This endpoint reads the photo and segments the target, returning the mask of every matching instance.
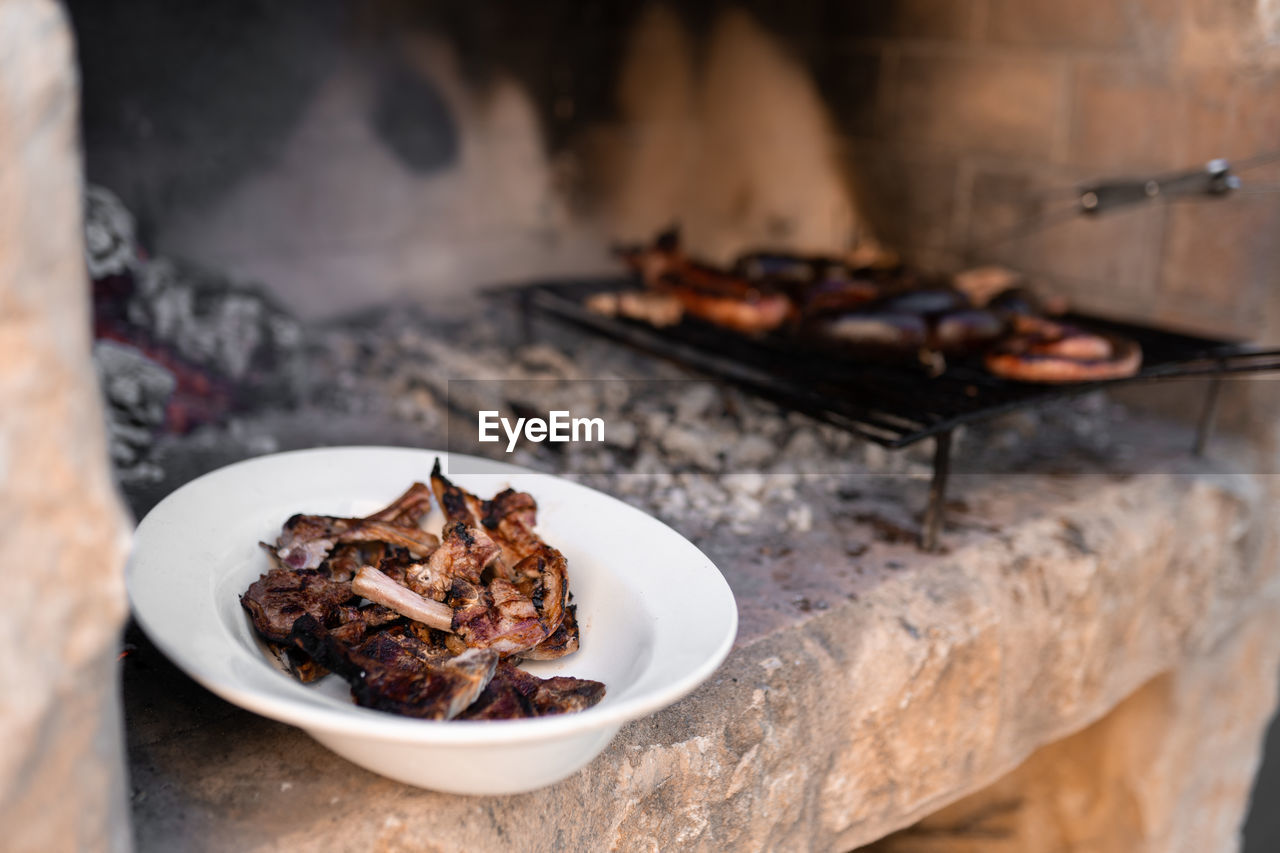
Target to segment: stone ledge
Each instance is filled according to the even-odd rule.
[[[162,849],[175,838],[207,837],[212,846],[246,849],[848,849],[881,837],[1003,776],[1038,748],[1091,724],[1147,681],[1210,648],[1252,612],[1278,601],[1266,521],[1275,516],[1260,478],[1201,473],[1059,478],[1041,475],[961,478],[954,488],[987,525],[963,524],[949,538],[950,554],[929,557],[902,545],[877,544],[864,558],[852,558],[819,535],[794,543],[785,569],[727,558],[742,554],[740,541],[701,543],[730,579],[745,611],[758,607],[728,661],[707,685],[667,711],[625,727],[611,747],[587,769],[550,789],[509,798],[460,798],[411,789],[358,770],[289,728],[225,707],[158,661],[144,646],[125,670],[138,834],[143,849]],[[821,590],[828,607],[769,611],[764,600],[783,588]],[[1260,690],[1272,674],[1258,673]]]

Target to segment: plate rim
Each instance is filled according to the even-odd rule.
[[[551,739],[591,732],[643,718],[682,699],[710,678],[731,652],[737,633],[739,618],[736,600],[724,574],[696,545],[660,519],[613,496],[567,478],[495,460],[427,448],[386,445],[340,445],[290,450],[242,459],[196,477],[166,495],[137,524],[125,574],[131,613],[146,635],[183,673],[225,700],[266,717],[305,729],[383,741],[401,741],[450,747],[474,746]],[[703,559],[711,585],[718,586],[716,602],[726,606],[727,619],[720,637],[710,654],[681,678],[648,693],[572,714],[511,721],[439,721],[408,718],[354,705],[341,709],[283,694],[289,683],[283,681],[281,693],[267,693],[257,687],[227,683],[207,670],[198,657],[173,639],[151,620],[136,581],[139,543],[145,545],[147,524],[156,524],[163,507],[179,500],[181,494],[208,487],[208,481],[237,469],[283,458],[387,451],[440,457],[448,472],[450,459],[480,464],[484,470],[475,472],[486,476],[517,475],[557,480],[660,526]]]

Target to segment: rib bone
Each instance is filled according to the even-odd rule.
[[[352,582],[353,592],[409,618],[443,631],[452,631],[453,610],[445,604],[426,598],[399,584],[376,568],[367,565],[360,568]]]

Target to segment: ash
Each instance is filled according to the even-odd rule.
[[[95,342],[94,358],[108,415],[110,450],[119,482],[162,481],[164,474],[155,458],[155,443],[165,430],[183,432],[202,423],[219,422],[245,398],[287,397],[299,383],[301,328],[290,314],[274,303],[263,287],[185,266],[165,257],[153,257],[140,245],[134,217],[114,194],[102,187],[89,186],[85,198],[85,264],[93,286]]]
[[[858,492],[903,504],[901,523],[912,526],[915,498],[903,501],[903,480],[923,484],[933,473],[930,441],[892,452],[833,426],[776,407],[732,387],[696,378],[677,368],[610,343],[553,326],[541,328],[534,344],[520,344],[512,320],[489,304],[473,306],[448,321],[409,305],[370,314],[325,328],[310,359],[314,374],[323,378],[309,395],[314,405],[377,421],[389,418],[413,425],[430,436],[452,435],[447,446],[574,478],[644,509],[698,540],[722,527],[735,533],[807,532],[835,502],[833,496]],[[956,433],[954,454],[971,470],[1015,470],[1051,461],[1117,458],[1126,452],[1110,436],[1108,423],[1126,415],[1121,407],[1096,394]],[[511,455],[474,442],[477,410],[542,413],[555,409],[602,418],[607,425],[603,443],[521,444]]]
[[[301,324],[257,287],[149,255],[139,248],[133,218],[111,193],[94,187],[87,196],[86,260],[95,285],[95,321],[101,337],[94,350],[110,422],[111,452],[117,475],[137,513],[203,470],[279,449],[336,444],[384,444],[448,447],[574,478],[651,512],[695,540],[744,534],[802,533],[825,523],[834,512],[853,518],[873,515],[886,531],[916,527],[923,486],[932,473],[930,442],[891,452],[845,432],[601,340],[548,325],[531,344],[523,341],[513,317],[493,302],[454,300],[444,310],[416,305],[385,306],[324,324]],[[1110,426],[1127,414],[1097,393],[955,432],[953,456],[957,470],[1009,472],[1114,462],[1133,452],[1111,435]],[[564,410],[606,421],[604,443],[523,444],[511,455],[473,442],[479,409],[536,413]]]
[[[159,479],[163,474],[149,457],[156,433],[164,423],[166,404],[173,392],[176,382],[172,374],[131,346],[108,340],[99,340],[93,346],[93,359],[98,375],[106,410],[110,456],[118,479],[124,482]]]

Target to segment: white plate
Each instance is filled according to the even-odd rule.
[[[539,534],[566,555],[581,628],[581,650],[563,659],[523,665],[540,676],[563,674],[602,681],[608,689],[603,701],[585,712],[519,721],[447,722],[417,720],[355,706],[346,685],[335,675],[305,686],[283,672],[257,639],[237,597],[269,566],[257,543],[274,540],[283,522],[296,512],[360,516],[390,502],[414,480],[426,481],[437,454],[447,463],[447,453],[399,448],[351,447],[290,452],[248,460],[205,475],[170,494],[139,524],[126,577],[135,616],[156,645],[195,680],[225,699],[259,714],[301,727],[333,751],[370,770],[413,785],[465,794],[502,794],[533,790],[569,776],[601,752],[624,722],[646,716],[678,700],[704,681],[726,657],[736,633],[737,612],[732,593],[718,570],[696,547],[664,524],[615,499],[575,483],[512,466],[455,455],[456,466],[479,474],[449,474],[461,486],[487,498],[508,485],[531,493],[538,502]]]

